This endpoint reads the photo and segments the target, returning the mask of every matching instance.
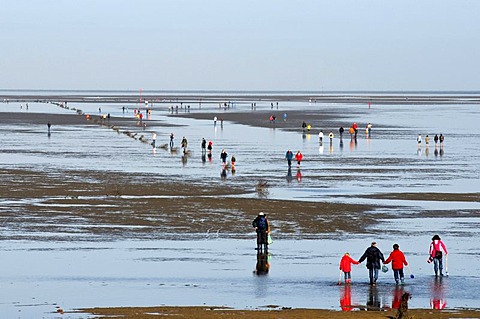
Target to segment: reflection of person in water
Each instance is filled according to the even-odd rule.
[[[351,286],[349,285],[347,285],[343,287],[342,288],[340,296],[340,304],[342,311],[346,311],[345,312],[353,310],[353,307],[351,301]]]
[[[435,277],[432,287],[431,292],[430,305],[432,309],[445,309],[447,303],[444,297],[444,289],[442,283],[442,277]]]
[[[269,271],[270,265],[268,258],[269,257],[267,253],[258,253],[257,256],[256,268],[254,272],[255,274],[259,276],[263,275],[267,275]]]
[[[292,180],[293,179],[292,174],[291,168],[288,168],[287,174],[286,177],[288,183],[290,183]]]
[[[302,178],[302,174],[300,170],[301,169],[298,169],[296,175],[297,181],[300,182],[301,182]]]
[[[368,295],[367,306],[367,310],[380,310],[381,306],[381,305],[378,293],[376,286],[370,286],[369,288]]]
[[[393,291],[392,305],[392,309],[399,309],[402,301],[402,297],[404,292],[403,286],[395,286],[395,288]]]

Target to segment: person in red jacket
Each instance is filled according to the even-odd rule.
[[[298,167],[300,167],[301,162],[303,158],[303,154],[299,151],[298,151],[295,156],[295,158],[297,161]]]
[[[344,277],[346,285],[351,283],[351,264],[359,264],[359,262],[350,257],[349,253],[347,252],[342,258],[340,262],[340,270],[344,272]]]
[[[390,254],[388,258],[384,262],[384,264],[388,264],[388,263],[392,262],[392,267],[396,284],[399,284],[399,279],[402,284],[404,284],[404,276],[403,265],[407,266],[409,264],[408,263],[403,252],[399,250],[399,246],[398,244],[394,244],[393,246],[393,250]]]

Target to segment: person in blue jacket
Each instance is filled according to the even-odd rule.
[[[289,149],[286,153],[285,157],[288,163],[288,167],[290,168],[291,167],[291,163],[294,156],[293,152]]]

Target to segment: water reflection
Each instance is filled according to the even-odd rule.
[[[296,174],[296,178],[298,182],[301,182],[302,178],[302,174],[300,169],[298,169]]]
[[[291,182],[293,179],[291,168],[288,168],[287,175],[286,174],[286,179],[288,183],[292,183]]]
[[[392,304],[392,309],[399,309],[401,304],[403,293],[404,295],[404,290],[403,286],[400,286],[396,285],[393,291]]]
[[[324,148],[323,143],[320,143],[319,150],[319,154],[323,154],[324,152]]]
[[[257,257],[256,264],[254,272],[255,275],[260,276],[267,275],[269,271],[270,267],[270,255],[269,253],[259,252],[258,254],[257,252]]]
[[[376,311],[382,310],[381,309],[381,304],[378,290],[376,286],[370,286],[368,291],[367,302],[367,310]]]
[[[443,309],[446,307],[447,303],[445,296],[445,289],[443,281],[442,283],[443,277],[435,277],[432,283],[431,288],[431,292],[430,305],[432,309]]]
[[[354,308],[351,301],[351,285],[344,285],[346,286],[342,286],[340,293],[340,306],[342,310],[343,311],[347,312],[353,310]]]
[[[185,153],[182,157],[182,165],[185,166],[186,166],[188,159],[188,157]]]

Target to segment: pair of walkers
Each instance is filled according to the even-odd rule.
[[[300,166],[301,162],[303,158],[303,154],[300,151],[300,149],[294,156],[293,152],[289,149],[290,150],[287,150],[285,157],[287,161],[289,169],[290,167],[291,169],[291,164],[294,157],[297,162],[298,169]]]

